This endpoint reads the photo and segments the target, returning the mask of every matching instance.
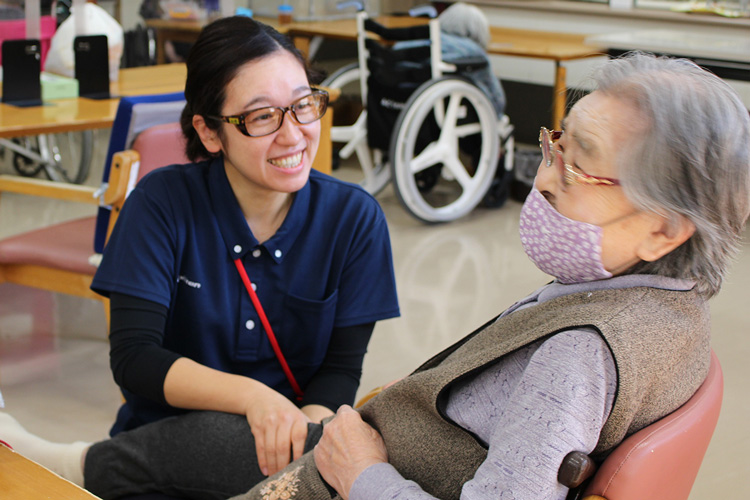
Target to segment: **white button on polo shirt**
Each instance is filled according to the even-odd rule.
[[[253,330],[255,326],[255,322],[252,320],[247,320],[245,324],[246,329],[251,330]]]

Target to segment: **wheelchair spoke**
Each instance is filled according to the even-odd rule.
[[[478,122],[473,123],[462,124],[455,127],[455,133],[456,137],[461,138],[481,133],[482,131],[482,125]]]
[[[427,145],[421,153],[411,159],[411,160],[407,165],[411,174],[416,174],[426,169],[442,162],[450,152],[450,148],[445,146],[440,140]]]
[[[360,143],[356,148],[357,155],[359,159],[361,167],[363,171],[365,179],[364,182],[366,182],[371,179],[375,176],[375,167],[373,163],[372,158],[370,155],[370,149],[368,148],[366,143]]]
[[[476,184],[476,178],[469,175],[465,167],[458,158],[454,156],[444,163],[454,178],[461,186],[464,190],[468,190],[472,188],[473,184]]]
[[[346,142],[345,146],[339,151],[339,156],[343,159],[348,158],[354,150],[358,148],[361,143],[367,146],[367,131],[366,124],[367,112],[363,111],[358,118],[355,123],[349,126],[342,126],[332,127],[331,134],[331,138],[333,142]]]
[[[448,105],[443,117],[442,108],[444,102],[438,101],[435,105],[435,113],[436,119],[442,131],[441,136],[447,133],[454,137],[457,122],[459,117],[459,111],[462,98],[463,97],[456,92],[452,92],[448,97]]]
[[[340,144],[340,149],[333,151],[334,175],[358,184],[374,196],[378,193],[390,182],[390,169],[387,163],[383,161],[382,151],[369,147],[367,133],[367,112],[363,102],[362,88],[360,79],[361,73],[358,64],[354,63],[339,69],[323,82],[322,86],[340,90],[342,94],[332,107],[345,111],[340,115],[350,119],[343,120],[347,124],[336,124],[331,129],[331,136],[332,142]],[[341,160],[346,160],[350,158],[355,153],[359,164],[358,172],[348,168],[337,172],[336,169]],[[351,108],[357,109],[357,117],[352,121]]]

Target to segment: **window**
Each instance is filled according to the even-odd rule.
[[[697,12],[714,13],[726,17],[750,17],[750,0],[715,0],[697,1],[675,0],[632,0],[635,8],[659,10],[670,10],[684,12]],[[608,4],[610,0],[568,0],[571,1],[604,4]]]

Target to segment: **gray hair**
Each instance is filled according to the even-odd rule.
[[[739,249],[741,237],[750,209],[750,118],[748,111],[732,88],[719,78],[685,59],[672,59],[635,52],[603,64],[594,78],[598,90],[634,105],[644,120],[645,130],[640,141],[626,145],[618,159],[620,175],[626,195],[637,207],[663,215],[673,222],[683,217],[693,223],[696,231],[684,244],[655,262],[642,262],[629,271],[696,280],[696,290],[709,298],[718,292],[730,262]]]
[[[438,17],[441,31],[458,36],[469,38],[475,42],[481,47],[486,50],[489,43],[490,37],[489,23],[485,15],[478,7],[460,2],[453,4],[443,11]]]

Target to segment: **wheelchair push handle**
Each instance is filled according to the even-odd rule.
[[[361,12],[365,10],[365,7],[363,2],[356,0],[346,0],[348,1],[338,2],[336,5],[337,10],[344,10],[350,7],[355,7],[357,12]]]
[[[395,28],[389,28],[367,17],[364,21],[364,27],[366,31],[374,33],[385,40],[392,41],[404,41],[426,39],[430,39],[429,25],[427,24]]]
[[[408,11],[409,17],[426,17],[432,19],[436,18],[438,15],[437,9],[431,5],[423,5],[412,8]]]

